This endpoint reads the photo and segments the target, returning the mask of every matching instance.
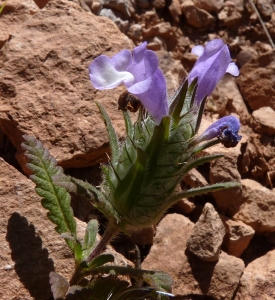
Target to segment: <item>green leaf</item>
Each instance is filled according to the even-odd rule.
[[[170,114],[172,117],[176,125],[177,124],[178,124],[180,119],[180,115],[183,107],[186,95],[188,88],[188,82],[187,80],[183,82],[179,88],[172,102],[169,111],[170,109]]]
[[[119,149],[119,145],[117,136],[113,126],[109,117],[103,106],[100,103],[96,102],[96,104],[98,107],[102,116],[106,127],[108,132],[111,150],[112,157],[111,158],[111,162],[113,163],[117,161],[119,157],[120,152]]]
[[[124,112],[123,113],[125,124],[127,136],[129,136],[132,140],[134,132],[134,127],[131,120],[130,116],[128,112],[128,110],[127,110]]]
[[[71,177],[72,184],[73,183],[74,183],[76,187],[74,191],[77,194],[82,196],[91,201],[95,208],[96,208],[103,214],[104,214],[109,221],[113,220],[115,223],[119,223],[120,218],[118,214],[108,200],[104,197],[102,193],[90,184],[81,180]]]
[[[90,220],[86,228],[85,235],[83,243],[83,250],[89,255],[91,251],[94,247],[95,246],[96,236],[98,232],[98,224],[97,220]],[[85,255],[84,252],[83,254]]]
[[[154,300],[159,299],[156,294],[154,294],[155,289],[148,287],[141,287],[129,286],[128,282],[113,278],[96,278],[91,282],[90,288],[88,287],[73,286],[69,288],[68,292],[64,300],[146,300]]]
[[[0,6],[0,14],[1,14],[3,10],[6,5],[8,0],[3,1],[5,2]]]
[[[171,196],[167,202],[169,204],[168,207],[169,207],[174,203],[182,199],[183,198],[193,197],[199,195],[207,193],[230,188],[234,188],[241,187],[241,184],[238,182],[225,182],[223,183],[217,183],[212,185],[208,185],[203,187],[194,188],[189,190],[180,192],[175,195]]]
[[[91,201],[91,204],[96,208],[110,220],[113,219],[117,224],[119,221],[119,217],[117,213],[101,192],[89,183],[73,177],[68,176],[64,174],[58,174],[53,177],[53,182],[57,185],[64,187],[68,191],[77,194],[77,195],[85,198],[86,200]],[[104,171],[104,166],[102,166],[102,171]]]
[[[74,254],[76,265],[78,265],[82,262],[83,252],[82,246],[80,242],[81,241],[76,240],[76,242],[74,250]]]
[[[192,149],[192,148],[190,149],[191,155],[191,156],[197,154],[202,151],[211,147],[220,143],[221,141],[218,139],[212,139],[212,140],[205,142],[207,143],[200,144],[196,146]],[[196,140],[195,138],[193,142],[192,141],[190,145],[191,147],[194,141],[195,142]]]
[[[76,224],[70,204],[71,199],[69,194],[64,188],[54,184],[52,178],[58,174],[63,172],[62,168],[57,166],[56,161],[50,154],[48,150],[44,149],[40,141],[36,140],[33,136],[23,136],[25,141],[22,145],[22,147],[26,152],[29,162],[27,165],[33,173],[30,177],[36,185],[36,193],[42,197],[41,205],[49,211],[47,215],[48,217],[56,226],[55,230],[60,234],[66,233],[71,233],[72,236],[76,236]],[[68,246],[73,250],[76,243],[70,239],[66,239]]]
[[[114,256],[110,254],[101,254],[95,258],[90,262],[89,262],[88,266],[89,270],[92,270],[98,267],[100,267],[107,263],[111,263],[114,262]]]
[[[220,158],[224,156],[223,154],[212,154],[214,155],[205,156],[198,158],[195,159],[186,165],[184,165],[182,170],[184,171],[184,174],[188,173],[191,169],[195,168],[205,163],[207,163]]]
[[[207,96],[205,96],[205,97],[202,101],[200,105],[200,107],[198,113],[196,117],[197,120],[195,130],[195,134],[197,133],[201,124],[202,116],[204,111],[204,107],[206,102]]]

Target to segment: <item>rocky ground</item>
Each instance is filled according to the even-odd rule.
[[[94,101],[102,102],[111,116],[120,139],[125,135],[121,113],[117,108],[117,100],[124,87],[109,91],[96,91],[89,81],[88,66],[93,59],[103,53],[111,56],[125,48],[131,49],[143,41],[148,41],[148,47],[157,52],[161,67],[167,79],[169,94],[173,94],[197,58],[189,52],[193,46],[215,38],[221,38],[228,44],[232,57],[240,68],[241,75],[236,79],[226,75],[208,100],[201,130],[220,117],[231,114],[239,116],[242,124],[241,133],[243,137],[237,148],[212,147],[209,151],[223,153],[225,157],[192,171],[183,180],[180,188],[193,187],[224,181],[240,181],[242,187],[190,199],[184,199],[171,209],[159,224],[129,237],[120,236],[114,243],[115,249],[124,255],[117,258],[122,265],[128,265],[134,243],[138,244],[144,259],[142,268],[167,271],[174,279],[173,293],[178,295],[177,299],[255,299],[260,300],[275,299],[275,160],[275,91],[274,87],[275,69],[275,52],[258,18],[249,1],[235,0],[75,0],[8,0],[0,16],[0,163],[1,167],[0,188],[1,207],[0,214],[0,299],[52,299],[48,276],[49,272],[55,270],[69,279],[73,270],[73,258],[47,218],[39,198],[34,192],[34,184],[27,179],[29,174],[21,146],[22,134],[30,134],[41,140],[68,174],[100,184],[99,164],[107,161],[108,141],[105,129]],[[275,6],[273,0],[257,0],[256,6],[271,37],[275,39]],[[74,197],[72,204],[81,231],[85,227],[85,223],[98,213],[88,204]]]

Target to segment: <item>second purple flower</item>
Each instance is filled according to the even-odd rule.
[[[234,76],[238,76],[239,72],[238,67],[232,62],[228,47],[222,40],[218,39],[214,39],[206,44],[205,48],[202,45],[196,46],[192,49],[192,53],[198,55],[199,57],[194,67],[188,76],[188,83],[190,84],[196,78],[198,78],[198,86],[195,98],[195,103],[199,104],[205,97],[210,95],[213,91],[218,83],[225,74],[227,72]]]

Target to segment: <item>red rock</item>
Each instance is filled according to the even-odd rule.
[[[23,175],[16,170],[1,159],[0,160],[1,175],[0,182],[0,192],[1,205],[0,216],[0,224],[1,228],[0,233],[0,274],[1,280],[0,299],[6,300],[15,299],[49,299],[52,295],[49,282],[49,272],[54,271],[62,275],[69,281],[74,271],[74,260],[73,255],[67,246],[64,239],[55,231],[55,224],[51,223],[47,217],[47,211],[42,206],[40,202],[41,198],[34,191],[35,185]],[[113,254],[115,258],[115,264],[123,266],[134,265],[108,246],[107,253]],[[77,225],[78,238],[83,238],[87,224],[76,219]]]
[[[233,148],[225,148],[221,145],[216,146],[209,149],[206,151],[213,153],[221,153],[226,155],[210,163],[210,183],[212,184],[220,182],[227,182],[231,181],[240,182],[241,180],[241,176],[238,171],[237,166],[237,159],[241,152],[240,153],[241,142],[237,147]],[[212,193],[217,205],[220,212],[227,215],[231,216],[238,211],[241,204],[241,188],[232,188],[223,190]]]
[[[238,285],[239,280],[244,268],[242,260],[226,254],[223,251],[218,262],[204,262],[186,250],[186,243],[194,225],[184,216],[175,214],[168,215],[159,223],[153,245],[149,254],[144,261],[142,265],[143,269],[151,269],[164,271],[171,275],[174,281],[173,289],[173,293],[179,296],[183,296],[192,294],[213,296],[216,299],[231,300]]]
[[[218,261],[220,254],[220,250],[223,240],[225,233],[225,229],[223,224],[218,214],[212,204],[206,203],[204,207],[201,215],[199,219],[196,223],[187,241],[187,249],[202,260],[204,261],[213,262]]]
[[[261,107],[260,109],[253,111],[252,115],[255,120],[260,126],[259,131],[260,129],[260,133],[264,133],[271,136],[275,134],[275,112],[272,108],[268,107]]]
[[[44,8],[47,4],[49,1],[50,0],[34,0],[34,1],[40,9]]]
[[[223,245],[226,251],[229,255],[234,255],[232,256],[240,257],[243,252],[247,247],[255,232],[251,227],[247,225],[240,221],[235,221],[228,218],[224,216],[220,215],[221,219],[222,220],[225,227],[226,233],[224,239]]]
[[[181,8],[182,12],[186,18],[188,24],[189,24],[197,28],[202,28],[206,26],[210,26],[209,27],[214,25],[214,17],[206,11],[202,9],[196,7],[192,1],[191,0],[187,0],[182,3]]]
[[[238,212],[233,216],[233,220],[239,220],[250,226],[254,229],[256,233],[262,233],[275,232],[275,220],[274,216],[275,202],[275,193],[263,186],[259,183],[253,180],[249,179],[244,179],[240,182],[242,183],[242,188],[241,205]]]
[[[269,252],[263,256],[255,260],[248,265],[245,269],[240,281],[240,284],[237,290],[235,300],[270,300],[275,299],[275,250]]]
[[[182,13],[181,10],[180,1],[178,0],[172,0],[172,2],[169,7],[169,10],[175,22],[180,22],[180,17]]]
[[[169,22],[161,22],[161,23],[154,25],[149,28],[144,28],[143,31],[143,36],[145,39],[148,38],[157,36],[160,37],[167,38],[171,38],[174,34],[175,27],[174,29]]]
[[[236,83],[235,78],[231,75],[225,75],[222,79],[218,84],[207,103],[207,109],[209,109],[209,105],[213,105],[216,113],[217,111],[221,117],[222,116],[234,113],[238,115],[242,123],[246,123],[250,118],[250,114],[247,109],[246,105]]]
[[[39,9],[32,0],[20,1],[22,0],[11,0],[7,1],[3,10],[1,14],[0,39],[0,48],[6,43],[15,31],[19,30],[24,22],[31,18],[33,14],[38,13]]]
[[[194,3],[196,7],[200,8],[208,12],[216,12],[220,11],[223,6],[224,2],[224,0],[193,0]]]
[[[262,17],[266,18],[270,18],[274,10],[273,5],[273,4],[272,0],[258,0],[256,3],[256,5]]]
[[[153,3],[152,3],[154,7],[160,9],[165,7],[165,0],[153,0]]]
[[[173,207],[177,213],[184,214],[190,214],[195,208],[195,204],[187,199],[181,199],[183,200],[179,200]]]
[[[51,291],[49,283],[49,273],[54,270],[69,280],[74,268],[74,261],[73,256],[65,242],[54,229],[55,225],[49,221],[46,215],[47,212],[40,203],[40,198],[35,192],[33,183],[15,169],[0,159],[1,173],[0,186],[1,196],[0,224],[1,222],[0,247],[1,256],[0,259],[0,269],[1,285],[0,298],[3,299],[31,299],[48,299],[51,295]]]
[[[189,186],[195,188],[202,186],[204,186],[208,184],[208,183],[201,173],[196,169],[192,169],[183,177],[182,181],[183,181]]]
[[[17,158],[25,171],[25,160],[21,151],[22,133],[33,135],[40,139],[62,166],[66,168],[77,168],[96,164],[105,159],[108,151],[108,138],[100,115],[94,101],[100,101],[111,116],[120,139],[124,133],[124,123],[121,113],[117,108],[117,99],[123,91],[122,87],[109,91],[97,91],[93,88],[88,75],[88,67],[92,59],[102,54],[113,55],[124,48],[132,49],[132,42],[121,33],[113,23],[106,18],[98,17],[84,11],[76,4],[63,0],[49,1],[47,6],[30,19],[21,25],[21,30],[14,34],[12,38],[2,49],[0,58],[3,63],[0,76],[1,103],[0,108],[0,128],[10,139],[18,151]]]
[[[261,55],[259,57],[253,58],[242,67],[240,71],[240,75],[237,80],[237,83],[244,98],[247,102],[252,110],[256,110],[262,107],[270,107],[275,111],[275,97],[273,87],[273,79],[275,72],[274,59],[275,61],[275,51],[271,51]]]

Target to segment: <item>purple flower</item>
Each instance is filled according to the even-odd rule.
[[[241,139],[242,136],[238,135],[238,132],[240,128],[240,123],[238,119],[236,117],[232,116],[227,116],[220,119],[211,125],[198,137],[194,139],[193,144],[197,144],[204,141],[210,140],[214,138],[218,138],[224,146],[228,148],[231,147],[235,147]]]
[[[137,96],[147,110],[154,118],[158,124],[164,116],[168,115],[168,108],[166,84],[164,76],[158,66],[158,59],[155,53],[150,50],[146,50],[147,43],[145,42],[134,49],[132,54],[129,50],[123,50],[109,59],[105,54],[98,57],[89,65],[89,73],[91,81],[95,88],[100,90],[111,89],[122,83],[124,83],[130,93]]]
[[[192,53],[198,55],[199,57],[194,67],[188,76],[188,81],[189,85],[198,76],[198,86],[195,98],[195,103],[199,104],[203,100],[205,96],[209,96],[213,91],[220,80],[226,72],[231,74],[235,76],[239,76],[239,71],[237,66],[231,60],[230,54],[227,45],[223,43],[223,41],[219,39],[214,39],[206,44],[205,48],[202,46],[196,46],[192,49]]]

